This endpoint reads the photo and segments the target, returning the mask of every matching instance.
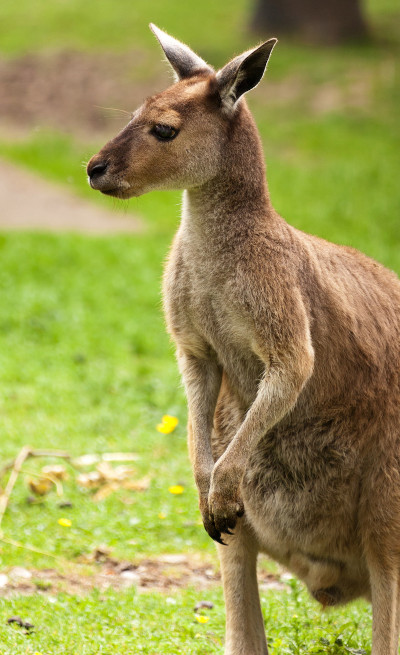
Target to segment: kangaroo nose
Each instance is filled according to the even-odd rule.
[[[108,162],[100,162],[96,163],[94,162],[89,162],[87,169],[88,176],[92,179],[101,177],[105,172],[108,166]]]

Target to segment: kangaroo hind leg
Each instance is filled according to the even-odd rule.
[[[228,546],[218,546],[226,608],[226,632],[225,655],[268,655],[267,645],[258,589],[256,568],[258,549],[253,537],[247,528],[244,520],[240,520],[236,526],[234,535],[224,537]]]

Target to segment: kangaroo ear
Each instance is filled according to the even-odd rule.
[[[243,94],[256,86],[262,78],[272,51],[277,41],[276,37],[271,39],[254,49],[246,52],[235,58],[217,73],[217,77],[218,87],[223,106],[229,111],[232,111],[237,101]]]
[[[211,67],[187,46],[169,35],[150,22],[150,28],[157,38],[168,60],[175,72],[178,80],[190,77],[202,71],[213,72]]]

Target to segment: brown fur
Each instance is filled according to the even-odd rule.
[[[293,229],[275,212],[269,200],[260,139],[244,99],[235,97],[235,91],[250,88],[239,57],[217,75],[200,60],[174,60],[172,38],[156,33],[181,80],[165,91],[146,101],[126,128],[88,163],[92,187],[119,197],[135,196],[156,188],[185,188],[182,220],[170,252],[164,278],[164,305],[169,333],[175,341],[189,404],[189,445],[205,528],[219,542],[222,532],[229,547],[219,546],[227,611],[226,655],[265,655],[267,650],[254,569],[258,551],[265,552],[295,572],[307,585],[312,595],[325,606],[343,603],[362,595],[373,601],[372,655],[395,655],[398,651],[400,602],[400,282],[394,274],[356,250],[338,246]],[[149,131],[155,123],[166,123],[181,130],[171,142],[159,143]],[[91,174],[96,164],[107,161],[108,168],[99,178]],[[179,57],[190,57],[186,50],[180,50]]]

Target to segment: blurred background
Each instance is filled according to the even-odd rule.
[[[147,24],[152,21],[187,43],[218,69],[233,55],[272,35],[280,37],[265,79],[249,98],[264,140],[271,194],[276,207],[291,223],[341,242],[351,242],[395,267],[398,229],[397,153],[398,146],[400,15],[397,0],[255,0],[218,1],[199,5],[159,1],[98,0],[95,4],[76,0],[21,0],[17,5],[10,0],[3,0],[0,7],[0,155],[60,184],[105,209],[114,209],[114,204],[88,190],[82,165],[99,146],[126,123],[129,114],[147,95],[166,87],[172,78]],[[167,228],[177,220],[176,195],[163,194],[162,198],[154,195],[129,203],[122,211],[142,214],[148,228],[155,221]],[[8,206],[17,223],[24,221],[20,207]],[[130,229],[121,213],[113,229]],[[63,221],[61,204],[49,227]],[[20,178],[3,182],[3,187],[21,187]],[[1,197],[3,220],[6,210],[5,197]]]
[[[170,551],[215,552],[192,510],[197,504],[186,452],[185,434],[186,408],[173,354],[163,323],[160,293],[161,267],[180,216],[180,193],[154,193],[122,204],[89,189],[84,166],[90,157],[129,120],[129,115],[145,97],[168,86],[172,78],[159,47],[147,24],[151,21],[189,45],[216,69],[263,38],[279,37],[263,81],[247,98],[262,135],[272,204],[291,224],[320,236],[357,247],[400,273],[400,84],[399,80],[400,12],[398,0],[229,0],[204,0],[200,3],[159,0],[0,0],[0,462],[14,457],[24,443],[39,448],[67,448],[72,455],[113,451],[135,451],[137,478],[151,475],[145,492],[120,489],[94,504],[90,489],[77,487],[72,476],[64,489],[70,508],[61,510],[56,492],[28,503],[30,493],[22,475],[14,490],[2,526],[6,534],[37,548],[73,559],[103,543],[121,557]],[[39,566],[49,565],[46,556],[2,545],[0,566],[22,561]],[[169,435],[155,430],[164,413],[179,418],[179,426]],[[57,526],[57,520],[67,512],[72,524],[70,531]],[[167,492],[174,484],[185,490],[180,495]]]

